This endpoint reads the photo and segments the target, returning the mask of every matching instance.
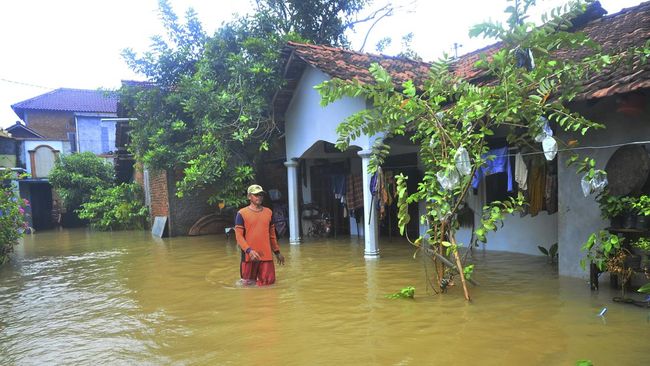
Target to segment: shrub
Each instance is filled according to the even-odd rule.
[[[11,172],[8,170],[0,170],[0,265],[5,263],[8,258],[9,253],[13,252],[13,248],[18,242],[24,232],[28,227],[25,217],[26,216],[25,209],[28,205],[27,200],[20,199],[15,192],[13,186],[9,182],[11,178]]]
[[[95,189],[106,188],[112,185],[114,178],[114,169],[112,165],[101,158],[90,152],[84,152],[65,156],[58,160],[50,173],[48,178],[53,187],[63,199],[65,206],[68,211],[72,211],[76,210],[84,203],[89,201],[91,196]]]
[[[88,202],[84,203],[77,212],[80,218],[88,220],[93,228],[101,230],[113,230],[136,229],[142,228],[148,216],[148,210],[143,204],[143,195],[140,186],[135,183],[123,183],[114,187],[97,189],[91,196]]]

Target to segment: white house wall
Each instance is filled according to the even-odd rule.
[[[286,147],[287,159],[298,158],[315,143],[320,140],[335,143],[337,139],[336,127],[348,117],[354,113],[366,108],[365,100],[361,98],[353,98],[345,97],[325,107],[320,106],[321,96],[313,87],[331,78],[328,75],[312,67],[306,67],[302,77],[296,88],[291,102],[285,114]],[[364,149],[370,148],[370,138],[362,136],[351,143]]]
[[[559,260],[559,274],[573,277],[588,278],[588,272],[583,271],[580,265],[580,260],[585,255],[579,250],[591,233],[606,228],[609,224],[600,217],[600,210],[593,195],[585,198],[581,190],[580,181],[580,176],[576,174],[574,166],[566,167],[566,161],[572,153],[559,153],[558,172],[558,198],[559,216],[558,220]],[[650,125],[647,114],[640,117],[627,117],[615,111],[614,99],[599,102],[595,105],[581,107],[581,112],[590,114],[594,120],[605,124],[607,129],[590,132],[584,137],[578,137],[581,146],[602,146],[627,143],[637,141],[650,140]],[[610,158],[617,148],[604,148],[602,149],[588,149],[579,151],[581,157],[594,157],[597,163],[596,168],[603,169]],[[565,141],[574,137],[560,135]]]

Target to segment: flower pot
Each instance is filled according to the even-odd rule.
[[[633,228],[635,227],[636,215],[628,212],[629,213],[624,213],[622,225],[623,228],[628,229]]]
[[[623,227],[623,217],[622,215],[618,215],[610,218],[610,227],[613,229],[619,229]]]
[[[641,215],[637,215],[635,222],[635,228],[641,230],[648,230],[650,227],[650,217],[648,216]]]

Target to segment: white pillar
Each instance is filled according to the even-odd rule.
[[[369,166],[371,152],[367,150],[357,152],[362,160],[363,193],[364,201],[364,215],[363,219],[364,229],[364,240],[365,244],[364,257],[367,259],[372,259],[379,258],[378,239],[378,227],[377,212],[373,208],[372,196],[370,190],[370,184],[371,176],[368,172],[368,164]]]
[[[298,188],[298,162],[291,160],[284,163],[287,168],[288,196],[289,240],[289,244],[301,244],[300,231],[298,195],[299,193]]]

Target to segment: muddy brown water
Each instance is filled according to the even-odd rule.
[[[278,284],[267,288],[237,288],[239,252],[232,239],[214,236],[156,239],[146,232],[101,233],[84,230],[42,232],[25,238],[10,263],[0,269],[0,365],[104,364],[253,365],[574,365],[577,360],[590,359],[597,365],[650,365],[650,310],[611,302],[618,293],[608,289],[592,293],[583,280],[559,277],[543,257],[480,250],[473,253],[477,266],[475,277],[482,286],[472,288],[473,303],[465,303],[459,285],[444,295],[427,294],[425,279],[431,272],[420,259],[413,259],[413,250],[399,239],[381,241],[382,258],[373,262],[363,260],[363,242],[354,238],[316,240],[294,247],[280,241],[288,263],[277,270]],[[390,300],[384,296],[410,284],[416,287],[415,300]],[[603,307],[609,308],[604,318],[597,316]]]

